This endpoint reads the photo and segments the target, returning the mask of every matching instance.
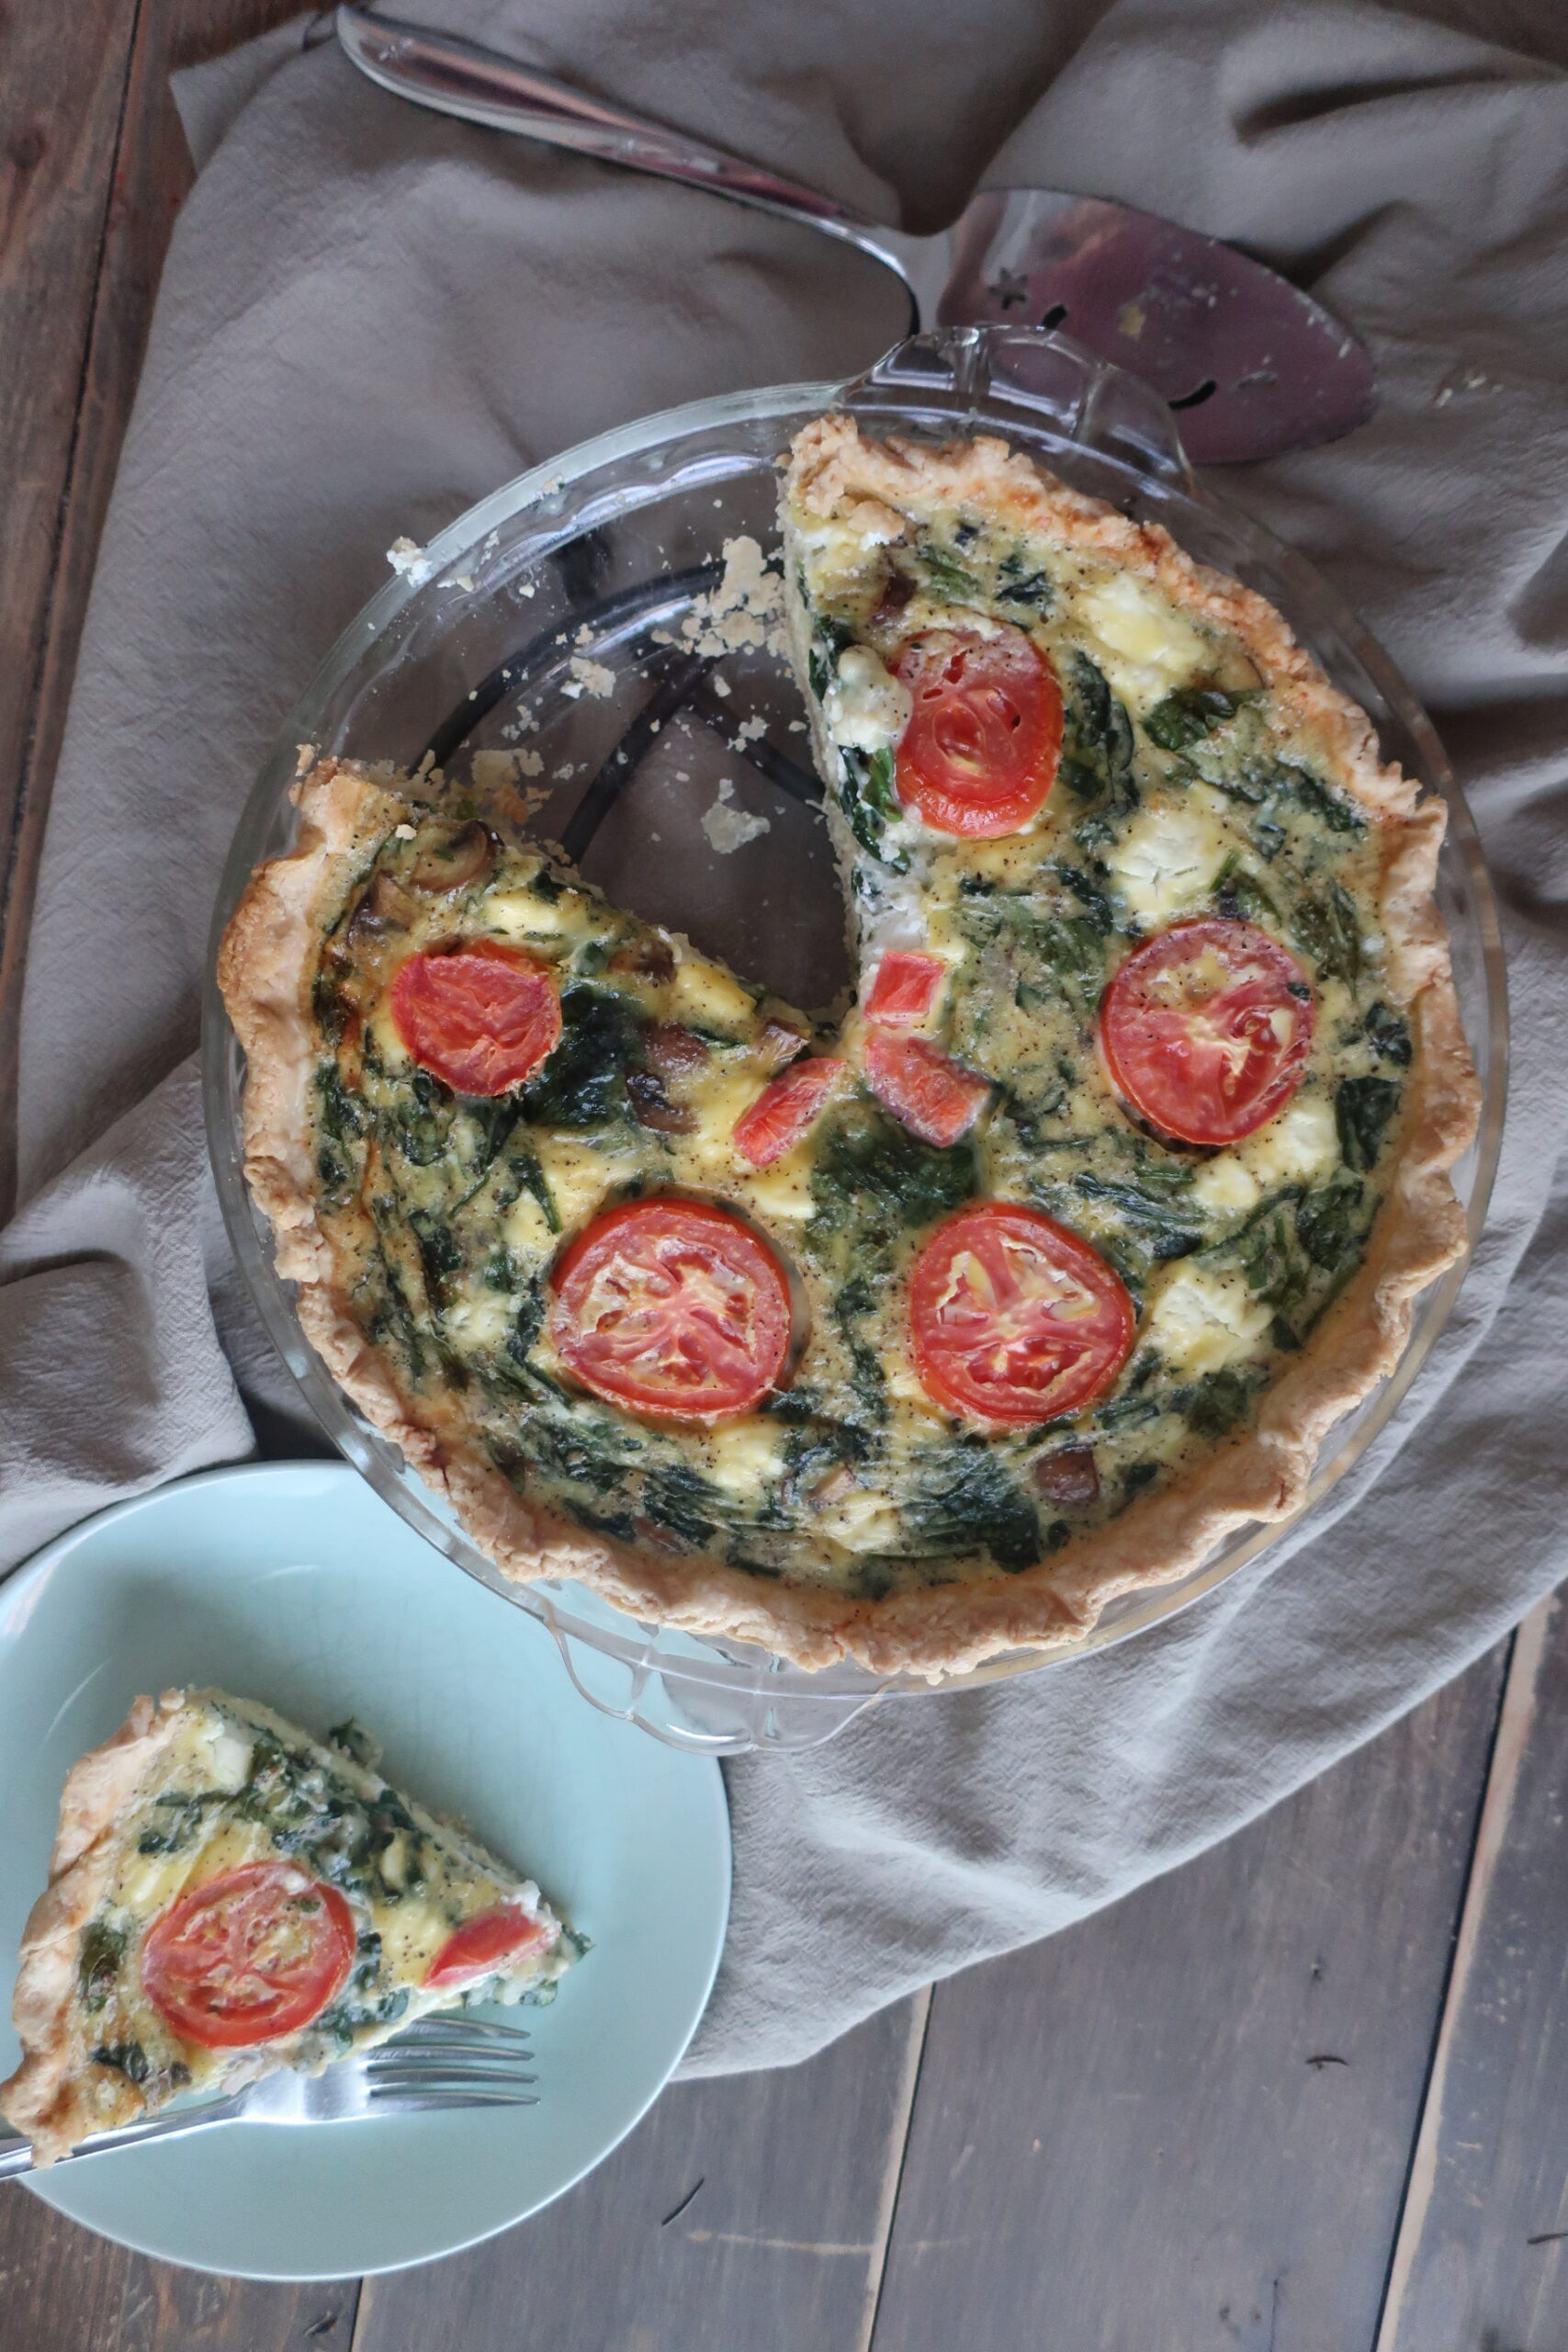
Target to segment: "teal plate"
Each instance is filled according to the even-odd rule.
[[[510,2111],[454,2111],[305,2127],[238,2121],[188,2139],[72,2163],[26,2185],[62,2212],[143,2253],[223,2274],[294,2280],[386,2270],[441,2257],[532,2214],[597,2165],[645,2113],[681,2058],[707,2002],[726,1930],[729,1887],[729,1828],[717,1764],[674,1751],[598,1713],[573,1690],[548,1632],[527,1615],[459,1577],[346,1465],[311,1463],[247,1466],[175,1483],[86,1522],[0,1586],[0,1785],[7,1793],[0,1862],[0,1954],[14,1954],[30,1902],[43,1889],[62,1780],[74,1758],[115,1729],[135,1694],[185,1682],[217,1685],[265,1702],[316,1731],[354,1713],[382,1741],[387,1776],[434,1807],[461,1815],[503,1857],[535,1876],[593,1944],[550,2007],[495,2013],[531,2026],[541,2104]],[[17,2063],[9,2023],[0,2026],[0,2077]]]

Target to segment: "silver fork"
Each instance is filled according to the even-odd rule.
[[[527,2034],[521,2029],[460,2017],[423,2018],[392,2040],[333,2063],[317,2076],[281,2070],[215,2101],[92,2135],[74,2149],[65,2162],[151,2141],[182,2137],[238,2118],[280,2124],[301,2124],[431,2109],[527,2106],[539,2103],[530,2089],[537,2076],[522,2070],[532,2055]],[[21,2137],[0,2137],[0,2178],[33,2170],[30,2143]]]

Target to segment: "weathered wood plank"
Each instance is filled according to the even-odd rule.
[[[603,2352],[861,2352],[874,2298],[908,2110],[924,2005],[911,2000],[874,2018],[817,2059],[795,2069],[674,2086],[629,2141],[574,2191],[518,2229],[457,2260],[365,2282],[352,2352],[469,2352],[480,2346],[591,2347]]]
[[[173,221],[190,183],[190,161],[167,85],[170,65],[210,55],[296,12],[293,0],[118,0],[59,10],[32,0],[0,0],[0,544],[6,551],[6,594],[0,602],[0,1223],[14,1204],[17,1027],[28,933],[49,802],[96,550]]]
[[[1233,1840],[1056,1939],[937,1987],[874,2344],[883,2352],[1146,2352],[1150,2346],[1279,2352],[1365,2352],[1373,2336],[1466,1876],[1503,1668],[1496,1653],[1413,1716]]]
[[[1377,2352],[1558,2352],[1568,2340],[1568,1881],[1563,1822],[1568,1810],[1568,1612],[1559,1596],[1535,1610],[1517,1634],[1461,1925]]]
[[[358,2283],[346,2281],[296,2287],[219,2279],[145,2259],[92,2235],[17,2185],[0,2186],[0,2352],[349,2352]]]
[[[0,601],[0,1216],[7,1208],[13,1174],[14,1030],[20,966],[37,856],[40,778],[52,772],[52,715],[44,706],[44,667],[50,641],[73,640],[80,619],[59,587],[71,490],[82,469],[81,414],[111,219],[111,196],[141,5],[58,9],[12,2],[0,17],[0,546],[6,549],[6,594]]]

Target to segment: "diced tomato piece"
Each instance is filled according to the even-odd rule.
[[[547,1947],[551,1930],[515,1905],[504,1905],[473,1917],[457,1928],[442,1947],[423,1980],[426,1985],[454,1987],[473,1983],[502,1969],[508,1962]]]
[[[872,1034],[864,1051],[864,1074],[874,1094],[912,1133],[928,1143],[945,1147],[958,1141],[974,1125],[990,1094],[988,1083],[958,1065],[922,1040],[880,1033]]]
[[[942,958],[922,953],[893,951],[885,954],[879,964],[864,1007],[867,1019],[889,1025],[918,1026],[930,1016],[948,969]]]
[[[844,1061],[821,1056],[795,1064],[767,1084],[736,1124],[732,1136],[739,1153],[755,1167],[769,1167],[795,1146],[815,1123],[846,1069]]]

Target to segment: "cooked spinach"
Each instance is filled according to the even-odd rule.
[[[1115,927],[1115,914],[1111,899],[1105,890],[1080,867],[1058,861],[1050,870],[1082,904],[1086,919],[1100,934],[1108,935]]]
[[[438,1312],[446,1305],[449,1279],[462,1270],[465,1255],[449,1225],[432,1212],[415,1209],[409,1212],[409,1226],[414,1237],[428,1300],[433,1309]]]
[[[1238,1259],[1249,1290],[1281,1315],[1287,1315],[1303,1297],[1311,1280],[1312,1263],[1300,1237],[1298,1218],[1299,1188],[1290,1188],[1257,1207],[1226,1247]]]
[[[1129,1182],[1101,1179],[1086,1170],[1073,1179],[1073,1189],[1086,1198],[1103,1201],[1114,1206],[1134,1227],[1134,1237],[1152,1261],[1161,1262],[1190,1254],[1203,1246],[1201,1221],[1196,1221],[1190,1212],[1184,1216],[1179,1202]]]
[[[1247,874],[1234,851],[1225,857],[1210,888],[1219,913],[1226,919],[1257,922],[1280,920],[1274,902],[1255,877]]]
[[[341,1750],[354,1761],[367,1770],[374,1770],[379,1758],[379,1747],[370,1734],[351,1715],[343,1722],[330,1728],[326,1735],[327,1743]]]
[[[1348,1168],[1363,1174],[1375,1167],[1387,1126],[1397,1109],[1401,1091],[1399,1081],[1374,1077],[1343,1078],[1337,1091],[1335,1111],[1342,1159]]]
[[[1144,1395],[1131,1395],[1111,1400],[1100,1408],[1095,1416],[1096,1422],[1105,1430],[1141,1425],[1160,1417],[1163,1408],[1156,1399]]]
[[[642,1506],[646,1516],[689,1544],[700,1547],[708,1542],[725,1513],[722,1497],[711,1482],[687,1464],[676,1463],[649,1471],[643,1483]]]
[[[931,591],[934,595],[963,603],[977,602],[982,594],[978,581],[948,552],[927,542],[919,548],[919,558]]]
[[[850,1385],[871,1419],[879,1422],[887,1418],[886,1376],[879,1351],[856,1329],[857,1320],[874,1310],[877,1304],[877,1291],[869,1276],[862,1273],[842,1284],[835,1294],[830,1311],[841,1332],[850,1358]]]
[[[1131,720],[1096,663],[1083,652],[1076,652],[1066,685],[1063,745],[1059,774],[1064,786],[1082,801],[1104,803],[1076,829],[1080,846],[1089,846],[1111,836],[1116,820],[1139,805],[1139,792],[1133,774],[1134,737]]]
[[[908,853],[898,848],[889,856],[884,846],[886,825],[896,822],[901,813],[894,787],[894,754],[886,748],[868,754],[853,748],[840,747],[839,797],[847,823],[860,846],[892,872],[905,872],[908,865]]]
[[[1271,819],[1260,816],[1255,820],[1250,828],[1250,835],[1254,846],[1266,863],[1272,863],[1288,838],[1285,828]]]
[[[449,1151],[454,1100],[450,1091],[429,1073],[416,1068],[410,1078],[407,1093],[380,1115],[379,1127],[383,1146],[394,1148],[413,1166],[429,1166],[443,1159]]]
[[[968,1141],[944,1148],[923,1144],[886,1115],[859,1106],[827,1133],[812,1170],[813,1235],[818,1241],[853,1227],[856,1248],[882,1248],[903,1230],[931,1223],[974,1194],[979,1179],[974,1148]]]
[[[507,1154],[507,1180],[516,1187],[503,1204],[508,1205],[520,1191],[527,1191],[543,1212],[548,1232],[558,1236],[562,1229],[560,1217],[548,1181],[536,1154],[526,1148],[513,1148]]]
[[[99,2044],[90,2051],[90,2062],[118,2072],[133,2084],[142,2086],[148,2081],[152,2069],[142,2045],[136,2040],[128,2040],[112,2044]]]
[[[1361,969],[1361,923],[1352,899],[1338,882],[1331,880],[1321,894],[1304,893],[1297,897],[1290,910],[1292,930],[1315,962],[1321,975],[1340,978],[1354,988]]]
[[[1364,1188],[1359,1182],[1339,1180],[1309,1194],[1296,1211],[1296,1227],[1303,1247],[1315,1266],[1331,1273],[1337,1273],[1353,1259],[1361,1238],[1361,1212],[1364,1201]]]
[[[1200,1436],[1213,1439],[1224,1434],[1247,1416],[1253,1393],[1247,1382],[1235,1370],[1224,1369],[1205,1374],[1197,1385],[1196,1390],[1185,1409],[1189,1426]]]
[[[1162,749],[1174,753],[1182,752],[1235,717],[1245,697],[1229,694],[1216,688],[1201,686],[1174,690],[1146,714],[1142,723],[1150,740]]]
[[[113,1995],[127,1947],[127,1935],[99,1918],[89,1925],[83,1937],[79,1953],[77,1977],[80,1998],[89,2011],[102,2008]]]
[[[919,1482],[906,1506],[905,1520],[917,1544],[926,1551],[959,1555],[987,1550],[1001,1569],[1015,1574],[1036,1564],[1042,1553],[1038,1511],[1032,1498],[993,1453],[983,1447],[953,1446],[928,1459]]]
[[[219,1791],[194,1792],[169,1792],[153,1800],[152,1811],[161,1818],[139,1836],[136,1850],[142,1855],[170,1855],[187,1849],[199,1832],[206,1809],[224,1804],[226,1792]]]
[[[636,1006],[625,997],[590,983],[574,982],[561,992],[562,1036],[539,1072],[523,1091],[523,1107],[529,1120],[546,1127],[581,1129],[605,1125],[627,1114],[626,1072],[637,1057],[641,1018]]]
[[[1402,1067],[1408,1067],[1412,1059],[1412,1042],[1407,1022],[1380,1001],[1372,1004],[1365,1017],[1365,1033],[1368,1040],[1382,1057]]]
[[[1003,559],[998,569],[996,595],[998,602],[1028,608],[1039,613],[1049,612],[1053,600],[1053,589],[1049,575],[1043,569],[1030,569],[1021,551],[1014,550]]]
[[[369,1114],[364,1102],[345,1086],[336,1062],[323,1061],[317,1068],[315,1078],[317,1099],[317,1125],[321,1134],[343,1145],[362,1136],[369,1123]]]
[[[1303,810],[1327,826],[1330,831],[1342,833],[1363,832],[1368,819],[1352,802],[1313,775],[1291,763],[1280,763],[1275,789],[1292,797]]]

